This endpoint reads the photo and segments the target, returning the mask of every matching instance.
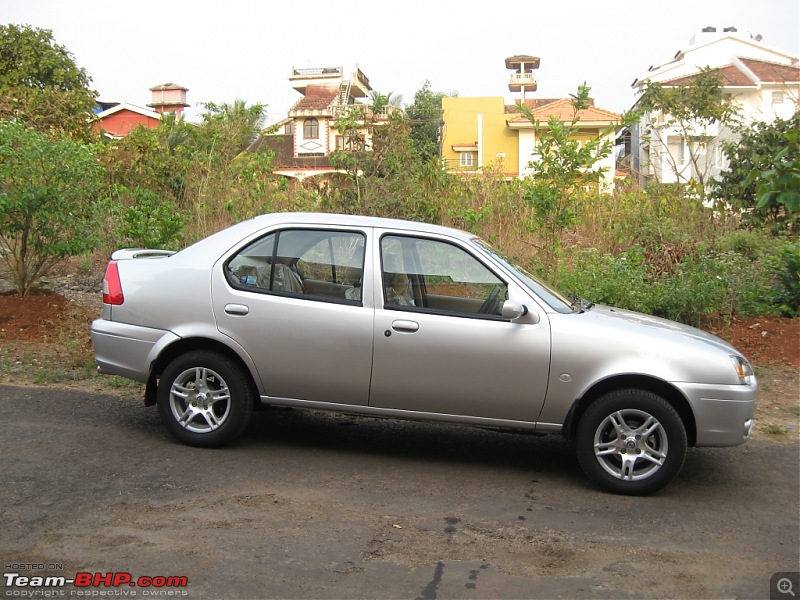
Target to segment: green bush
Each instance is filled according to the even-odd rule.
[[[787,243],[782,250],[779,263],[772,269],[775,276],[775,295],[772,301],[782,315],[792,318],[797,317],[800,312],[800,242]]]
[[[641,312],[651,312],[653,306],[652,291],[652,282],[649,275],[643,252],[640,248],[634,248],[617,256],[601,254],[596,249],[580,249],[572,251],[569,257],[569,265],[563,272],[560,287],[564,292],[578,295],[596,303],[611,305]]]
[[[127,202],[112,209],[118,214],[119,225],[118,234],[121,238],[118,245],[146,248],[165,248],[179,243],[184,224],[184,218],[173,203],[169,200],[162,200],[155,192],[137,187],[130,194]]]
[[[734,315],[747,316],[771,312],[770,301],[770,277],[763,265],[735,252],[714,250],[694,256],[690,256],[678,266],[674,273],[663,276],[656,282],[657,299],[652,312],[659,316],[694,325],[703,325],[721,318],[728,320]]]
[[[52,137],[28,128],[21,122],[0,123],[0,260],[8,269],[11,281],[19,295],[27,295],[39,279],[68,257],[84,254],[93,250],[98,242],[96,214],[93,202],[99,197],[102,180],[102,171],[91,148],[62,136]]]
[[[562,277],[562,291],[584,297],[592,301],[655,315],[697,326],[702,326],[721,319],[729,319],[735,316],[752,316],[772,313],[773,272],[768,266],[769,261],[774,260],[773,243],[759,249],[742,241],[753,239],[737,236],[720,244],[698,245],[670,270],[656,270],[642,249],[633,248],[616,256],[601,254],[595,249],[573,249],[570,254],[569,265]],[[787,271],[788,282],[791,288],[792,275]],[[729,249],[739,245],[742,252]],[[798,285],[792,289],[796,292],[800,289]],[[800,257],[795,265],[800,268]]]

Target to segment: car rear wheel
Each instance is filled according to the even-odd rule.
[[[248,377],[236,363],[218,353],[206,351],[194,351],[180,356],[169,364],[160,378],[157,394],[157,403],[160,416],[169,432],[177,439],[189,445],[203,447],[215,447],[223,445],[234,439],[246,427],[252,413],[254,401],[252,389],[248,384]]]
[[[619,494],[640,495],[652,493],[667,485],[679,472],[685,459],[687,448],[687,437],[683,422],[673,407],[660,396],[644,390],[629,389],[614,391],[598,398],[584,413],[578,424],[576,442],[579,462],[589,478],[606,490]]]

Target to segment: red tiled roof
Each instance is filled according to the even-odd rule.
[[[560,101],[560,98],[537,98],[533,99],[525,99],[525,105],[532,110],[541,107],[547,104]],[[521,113],[518,103],[511,105],[505,105],[505,114],[517,114]]]
[[[800,82],[800,66],[787,65],[747,58],[737,57],[738,61],[757,79],[755,80],[744,70],[735,64],[730,64],[715,70],[722,78],[723,87],[754,87],[759,83],[793,83]],[[681,86],[690,84],[697,75],[693,74],[662,82],[664,86]]]
[[[338,96],[339,90],[337,86],[309,85],[306,89],[304,97],[300,99],[292,110],[325,110]]]
[[[800,66],[796,65],[787,65],[745,58],[740,58],[740,61],[758,77],[763,82],[776,82],[781,83],[800,82]]]
[[[531,109],[535,119],[542,123],[546,123],[552,115],[564,121],[571,121],[574,114],[574,110],[570,99],[564,98],[542,104]],[[610,111],[598,108],[594,106],[578,111],[578,116],[581,122],[600,122],[611,123],[620,121],[620,115]],[[526,122],[527,118],[523,115],[509,119],[510,122]]]

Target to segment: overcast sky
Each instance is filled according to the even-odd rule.
[[[504,59],[517,53],[541,57],[538,97],[565,97],[586,80],[599,107],[620,113],[635,101],[630,85],[652,65],[669,61],[703,26],[737,27],[739,31],[762,35],[766,44],[800,55],[800,2],[793,0],[603,0],[480,2],[473,0],[297,0],[293,1],[195,0],[138,0],[134,2],[73,0],[0,0],[0,22],[52,29],[56,43],[65,46],[88,73],[102,100],[127,102],[144,107],[150,100],[150,87],[170,81],[188,88],[189,115],[197,115],[199,102],[231,103],[236,99],[267,105],[269,123],[282,119],[299,95],[287,82],[293,67],[359,66],[377,91],[399,93],[408,104],[427,79],[434,91],[456,92],[461,96],[503,96],[512,101]]]

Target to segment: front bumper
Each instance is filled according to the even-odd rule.
[[[718,385],[675,383],[688,400],[694,414],[696,426],[696,446],[714,446],[718,447],[739,445],[748,440],[752,432],[758,393],[757,383],[753,377],[753,385]]]

